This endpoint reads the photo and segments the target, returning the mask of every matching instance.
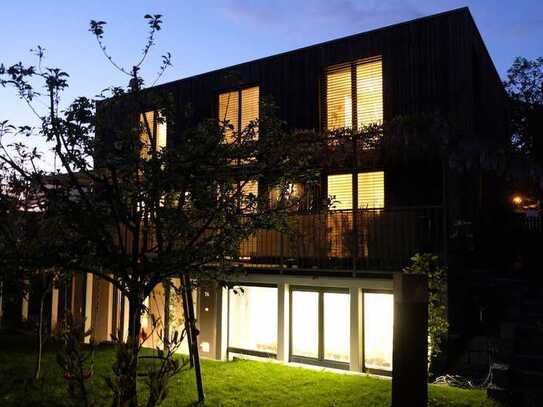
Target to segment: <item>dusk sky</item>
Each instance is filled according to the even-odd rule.
[[[66,95],[68,99],[80,95],[91,96],[111,85],[125,84],[126,80],[111,67],[101,54],[94,38],[88,30],[89,21],[94,18],[107,21],[105,40],[108,49],[119,63],[129,67],[138,55],[144,43],[146,31],[143,15],[147,13],[159,13],[164,15],[164,25],[144,72],[150,82],[160,63],[160,55],[168,51],[173,54],[173,66],[163,78],[162,82],[168,81],[348,35],[464,6],[469,6],[499,72],[503,77],[515,56],[535,57],[543,56],[543,0],[474,0],[468,1],[444,0],[438,1],[414,0],[277,0],[268,2],[253,0],[184,1],[162,0],[147,1],[59,0],[48,2],[34,1],[10,1],[2,6],[2,22],[0,26],[0,61],[7,65],[20,61],[30,64],[36,61],[28,51],[39,44],[47,50],[45,65],[61,67],[70,74],[70,89]],[[27,123],[32,118],[27,108],[14,95],[13,90],[0,89],[0,120],[8,119],[17,124]]]

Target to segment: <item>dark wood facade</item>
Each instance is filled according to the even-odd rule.
[[[454,128],[454,135],[459,138],[450,142],[459,144],[479,141],[505,147],[507,136],[505,96],[501,82],[468,8],[463,8],[395,25],[256,60],[168,83],[149,89],[149,91],[168,94],[174,99],[177,110],[173,128],[168,129],[168,143],[174,147],[183,135],[183,128],[218,116],[218,95],[223,92],[259,85],[261,97],[271,98],[278,107],[278,114],[290,127],[302,129],[322,129],[324,121],[324,79],[327,69],[334,66],[378,56],[382,59],[384,122],[388,122],[400,115],[432,114],[445,118]],[[447,234],[446,227],[459,219],[475,219],[484,209],[485,201],[491,202],[501,199],[485,189],[482,173],[477,170],[463,171],[457,174],[448,170],[443,174],[443,164],[437,156],[406,162],[384,163],[379,160],[367,161],[359,157],[356,170],[384,170],[386,175],[385,188],[385,208],[421,207],[428,208],[441,207],[446,221],[438,227],[443,236]],[[341,169],[325,168],[323,175],[334,173]],[[282,252],[273,258],[284,257]]]

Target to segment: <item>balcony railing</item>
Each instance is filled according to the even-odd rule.
[[[273,230],[259,230],[243,242],[240,248],[239,261],[248,267],[287,268],[336,270],[397,270],[407,264],[412,256],[418,252],[428,252],[442,254],[444,245],[443,216],[441,207],[410,207],[404,208],[369,209],[333,211],[320,214],[290,215],[288,219],[289,231],[284,233]]]

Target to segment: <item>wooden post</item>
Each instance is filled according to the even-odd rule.
[[[427,390],[428,370],[428,287],[426,274],[414,274],[394,273],[394,323],[393,346],[392,397],[392,407],[409,406],[426,406],[428,398]]]

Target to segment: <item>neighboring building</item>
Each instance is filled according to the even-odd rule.
[[[454,252],[449,244],[452,224],[472,222],[502,199],[488,176],[475,169],[459,174],[444,170],[440,157],[427,156],[420,160],[389,162],[382,159],[382,152],[338,144],[335,148],[347,150],[351,160],[333,159],[338,150],[330,149],[330,160],[323,164],[319,197],[335,196],[337,201],[333,210],[296,215],[301,238],[289,242],[277,232],[261,231],[242,245],[240,256],[248,273],[234,281],[245,288],[244,296],[202,282],[197,295],[197,316],[200,330],[199,345],[203,356],[220,359],[239,354],[384,374],[392,369],[393,294],[392,277],[416,252],[434,252],[450,263],[454,280]],[[238,128],[259,117],[259,99],[270,96],[278,106],[280,118],[294,128],[328,130],[386,122],[400,115],[436,114],[449,120],[463,140],[505,144],[507,139],[506,104],[501,82],[468,9],[464,8],[339,39],[157,86],[153,90],[172,93],[180,110],[190,104],[193,122],[212,117],[225,117]],[[76,278],[69,302],[87,318],[97,340],[107,340],[110,333],[126,327],[126,301],[108,284],[90,276],[86,279]],[[163,289],[158,287],[149,304],[160,313],[164,308]],[[177,133],[160,126],[161,143],[175,141]],[[265,185],[251,184],[256,194],[268,193]],[[53,293],[54,309],[59,309],[58,292]],[[451,290],[451,310],[459,299]],[[175,127],[184,126],[180,114]],[[293,185],[302,194],[304,186]]]

